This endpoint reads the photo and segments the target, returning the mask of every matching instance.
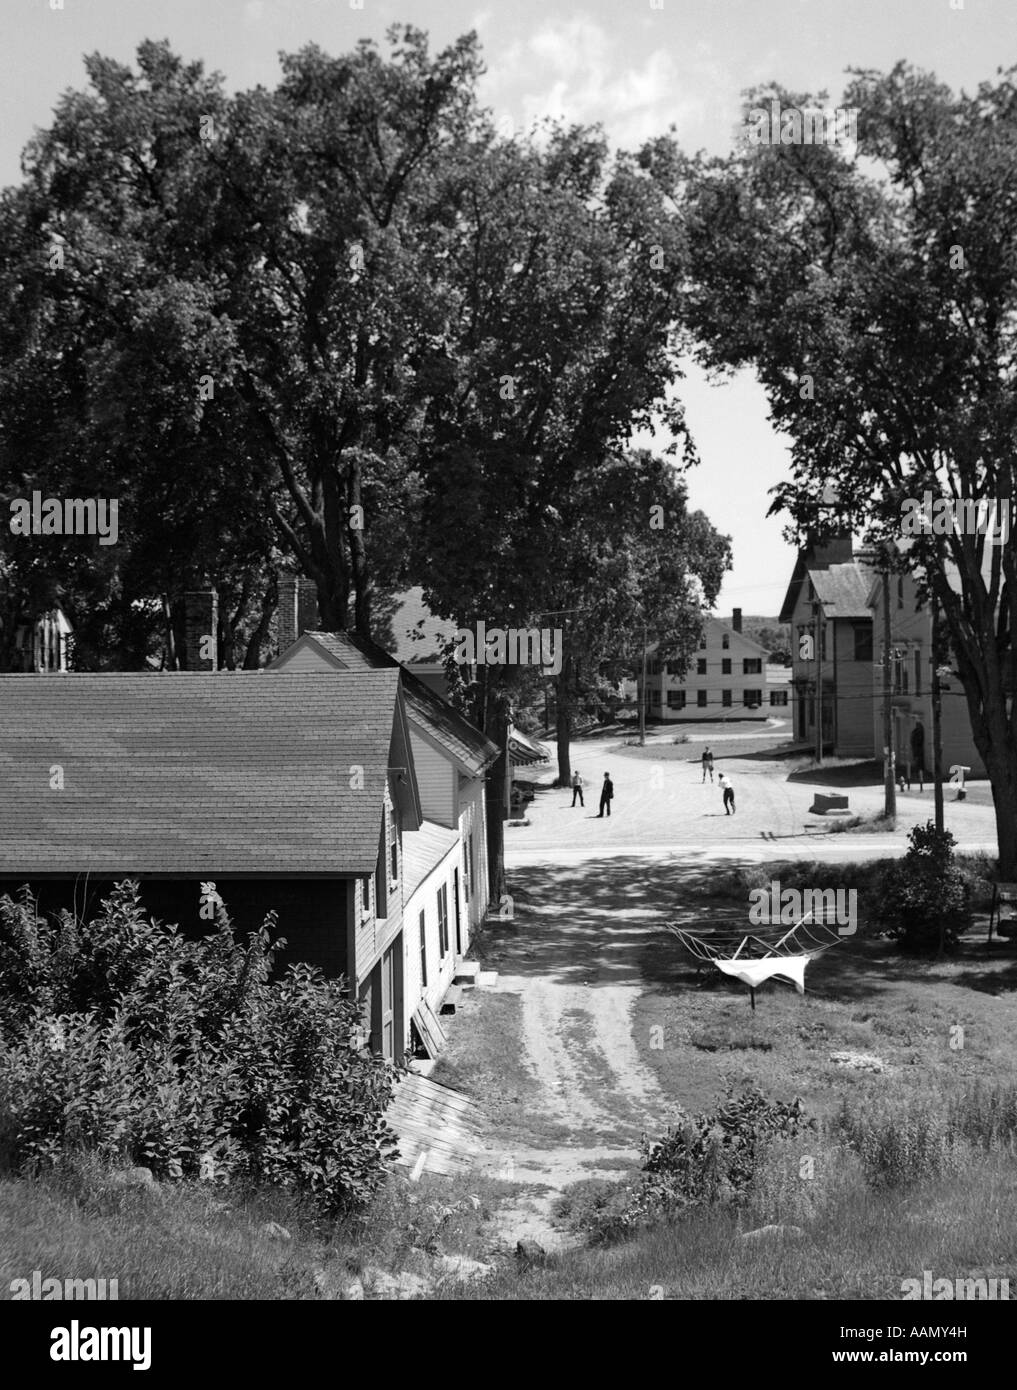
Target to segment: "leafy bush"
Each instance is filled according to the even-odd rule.
[[[573,1225],[581,1225],[593,1241],[613,1241],[644,1227],[673,1222],[693,1209],[721,1204],[740,1205],[745,1202],[767,1147],[776,1139],[789,1139],[816,1128],[816,1121],[805,1118],[800,1099],[788,1102],[770,1100],[754,1086],[745,1086],[738,1094],[730,1083],[723,1099],[713,1111],[690,1115],[680,1110],[677,1125],[669,1128],[662,1140],[643,1142],[643,1177],[592,1191],[567,1214]]]
[[[383,1118],[391,1095],[392,1074],[382,1061],[358,1051],[359,1011],[341,987],[305,964],[291,965],[280,981],[269,984],[271,913],[262,930],[240,943],[223,908],[211,936],[195,942],[145,917],[136,884],[118,884],[94,921],[78,930],[67,914],[53,923],[39,920],[29,897],[0,899],[0,1158],[21,1170],[57,1164],[66,1153],[91,1152],[107,1162],[144,1165],[161,1177],[241,1177],[309,1195],[331,1213],[369,1198],[381,1182],[394,1140]]]
[[[886,934],[894,938],[907,950],[926,951],[937,947],[941,940],[947,950],[955,949],[958,939],[971,923],[971,883],[954,860],[953,851],[955,840],[949,831],[938,832],[931,821],[924,826],[914,826],[909,834],[910,848],[903,858],[888,864],[881,877],[878,912]]]

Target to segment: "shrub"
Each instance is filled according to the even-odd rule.
[[[223,909],[212,935],[195,943],[148,919],[139,904],[136,884],[119,884],[93,921],[78,931],[66,916],[53,924],[39,921],[29,898],[0,900],[0,1157],[21,1170],[55,1165],[68,1153],[93,1153],[106,1162],[145,1165],[164,1178],[217,1175],[264,1181],[311,1197],[330,1214],[366,1200],[380,1185],[394,1140],[383,1119],[391,1095],[392,1073],[381,1060],[357,1051],[360,1013],[341,987],[308,965],[292,965],[278,983],[269,983],[271,913],[262,930],[239,942]]]
[[[931,821],[924,826],[914,826],[909,834],[910,847],[903,859],[888,864],[881,877],[878,911],[886,935],[893,937],[907,950],[924,951],[936,948],[942,942],[947,950],[955,949],[959,937],[971,923],[971,885],[953,858],[954,837],[948,831],[938,832]]]
[[[660,1140],[643,1142],[644,1169],[641,1178],[591,1190],[567,1213],[572,1224],[581,1226],[595,1243],[613,1241],[644,1227],[673,1222],[694,1209],[722,1204],[739,1206],[746,1201],[760,1164],[772,1140],[789,1139],[816,1128],[816,1121],[805,1118],[800,1099],[788,1102],[770,1100],[752,1085],[737,1092],[729,1083],[723,1100],[713,1111],[690,1115],[680,1110],[677,1124]]]

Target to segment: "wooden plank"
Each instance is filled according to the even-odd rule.
[[[447,1038],[437,1018],[425,1001],[421,1001],[412,1016],[412,1020],[429,1056],[433,1058],[438,1057],[447,1045]]]

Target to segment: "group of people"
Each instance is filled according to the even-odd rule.
[[[609,773],[605,773],[602,785],[598,818],[611,815],[611,804],[614,794],[614,787]],[[718,784],[722,790],[725,812],[728,816],[735,814],[735,795],[731,780],[722,772],[718,777]],[[572,808],[574,808],[578,799],[579,805],[584,808],[583,788],[585,784],[578,770],[573,773],[571,784],[573,792]],[[714,758],[711,748],[707,744],[702,755],[703,784],[708,774],[712,785],[714,779]]]
[[[611,803],[614,793],[613,783],[609,773],[605,773],[601,790],[600,805],[598,818],[602,818],[605,814],[609,817],[611,813]],[[571,784],[573,791],[573,798],[572,807],[575,808],[577,797],[582,808],[584,806],[583,791],[584,782],[580,774],[577,770],[573,775]]]

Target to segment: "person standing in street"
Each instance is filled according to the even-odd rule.
[[[579,801],[580,806],[584,808],[583,789],[583,781],[578,771],[574,771],[571,783],[573,794],[572,808],[575,808],[577,796]]]
[[[613,784],[609,773],[605,773],[602,788],[600,800],[600,806],[598,818],[602,818],[606,813],[609,818],[611,814],[611,803],[614,793]]]
[[[719,774],[718,779],[718,783],[722,790],[723,794],[723,802],[726,814],[732,816],[735,812],[735,799],[733,787],[729,779],[723,774]]]
[[[708,744],[704,749],[702,756],[702,765],[703,771],[702,782],[705,783],[708,772],[712,784],[714,779],[713,776],[714,766],[712,750]]]

